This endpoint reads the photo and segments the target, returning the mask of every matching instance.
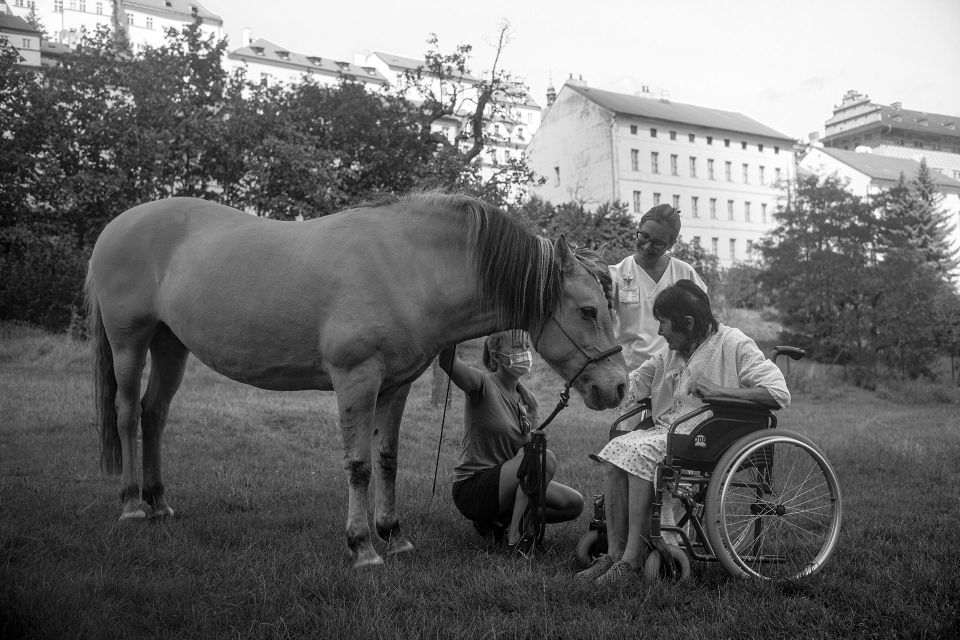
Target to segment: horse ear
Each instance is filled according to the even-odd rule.
[[[576,260],[565,239],[565,237],[562,233],[556,240],[554,244],[554,252],[557,260],[562,268],[566,268],[573,265],[576,261]]]
[[[605,255],[605,251],[606,251],[609,245],[609,243],[603,243],[597,251],[597,253],[600,257],[602,260],[606,261]]]

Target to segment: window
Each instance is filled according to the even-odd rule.
[[[695,134],[688,134],[688,138],[691,143],[695,142]]]
[[[734,220],[734,200],[728,200],[727,203],[728,220]]]
[[[641,191],[633,191],[633,213],[642,213],[641,196]]]
[[[713,141],[713,140],[712,136],[707,136],[706,139],[708,145],[712,145]]]
[[[761,207],[761,222],[763,223],[767,223],[767,204],[762,202]]]
[[[736,239],[729,239],[730,260],[732,261],[736,259]]]
[[[725,161],[725,173],[726,181],[731,182],[732,180],[732,161]]]
[[[655,128],[650,128],[650,137],[656,138],[657,136],[657,129]]]
[[[758,144],[758,151],[762,153],[764,149],[764,145],[759,143]]]
[[[262,71],[260,81],[261,86],[267,86],[268,84],[269,78],[269,74]]]
[[[134,26],[134,14],[129,12],[126,13],[128,23],[130,26]]]
[[[672,204],[673,208],[679,211],[680,200],[680,196],[675,194],[672,198]]]
[[[689,157],[689,169],[691,178],[696,178],[696,157]]]
[[[692,243],[695,247],[696,246],[700,245],[700,236],[693,236]]]
[[[747,143],[746,141],[742,141],[741,143],[743,151],[747,149]]]
[[[651,152],[651,173],[659,173],[658,162],[658,152]]]
[[[775,168],[775,182],[779,184],[781,177],[781,169],[779,168]]]
[[[660,193],[654,193],[653,196],[653,205],[657,207],[660,203]]]
[[[671,154],[670,161],[671,175],[676,176],[678,175],[678,156],[674,154]]]
[[[746,252],[748,255],[752,254],[753,250],[753,241],[751,240],[747,240],[746,243]]]
[[[517,131],[517,137],[520,141],[525,139],[523,127],[519,127]]]
[[[631,149],[631,169],[634,171],[639,171],[639,150],[635,149]]]
[[[729,147],[730,145],[730,140],[728,139],[724,139],[724,143],[725,147]]]
[[[63,11],[63,0],[55,0],[54,3],[54,12],[57,12],[62,13]]]
[[[22,48],[27,49],[31,48],[31,39],[29,38],[23,38],[22,41]]]
[[[638,133],[638,129],[636,125],[630,125],[630,133],[634,135],[635,135]]]
[[[82,13],[86,11],[86,0],[79,0],[79,9]]]
[[[450,133],[451,127],[449,126],[443,126],[441,130],[443,137],[447,138],[449,141],[450,137]],[[311,71],[313,70],[309,70],[307,71]]]
[[[561,184],[560,175],[560,168],[558,167],[554,167],[555,178],[554,183],[555,186],[559,186]]]
[[[715,220],[717,216],[716,213],[716,198],[711,198],[709,206],[710,210],[710,218]]]
[[[744,219],[747,223],[751,221],[751,202],[744,202]]]
[[[774,147],[774,152],[775,154],[779,154],[779,147],[777,146]]]
[[[672,140],[676,140],[677,135],[675,131],[671,131],[669,132],[670,136],[671,141]]]
[[[151,29],[153,29],[153,18],[151,17],[147,17],[146,20],[146,28]],[[289,54],[286,52],[282,52],[286,54],[285,56],[281,54],[281,57],[286,60],[289,59]]]
[[[532,124],[533,120],[533,114],[532,112],[528,112],[527,115],[527,120],[528,124]]]
[[[759,165],[759,184],[763,185],[765,181],[765,167],[761,165],[760,167]]]
[[[102,14],[103,12],[103,3],[101,2],[97,2],[96,5],[96,13],[98,14]]]
[[[15,0],[14,6],[21,7],[23,7],[23,1],[25,0]]]
[[[712,252],[714,255],[718,254],[718,249],[719,239],[715,237],[714,236],[711,240],[711,246]]]
[[[714,180],[714,159],[708,159],[707,170],[708,168],[708,180]]]
[[[748,185],[749,181],[749,168],[748,170],[749,165],[745,163],[742,165],[743,183]]]
[[[70,4],[69,7],[71,10],[75,10],[76,8],[76,0],[70,0]]]
[[[698,206],[698,197],[694,196],[691,199],[691,203],[692,217],[697,218],[699,217]]]

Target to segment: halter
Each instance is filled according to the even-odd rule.
[[[541,339],[547,323],[553,321],[563,334],[587,359],[574,376],[566,383],[563,391],[560,395],[560,401],[557,406],[551,414],[537,429],[541,431],[546,428],[549,424],[563,408],[568,406],[570,395],[570,388],[575,381],[584,371],[589,365],[603,360],[613,355],[622,351],[622,346],[618,345],[591,357],[577,342],[572,339],[559,322],[557,322],[552,311],[540,332],[534,345],[535,349],[539,352],[538,344]]]

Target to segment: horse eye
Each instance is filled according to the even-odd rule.
[[[597,309],[594,307],[584,307],[579,309],[580,314],[585,318],[590,319],[597,319]]]

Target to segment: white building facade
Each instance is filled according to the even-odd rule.
[[[90,36],[102,25],[113,30],[115,16],[126,30],[133,49],[137,53],[147,46],[156,48],[165,44],[166,30],[172,28],[179,30],[200,18],[202,31],[219,39],[224,36],[222,19],[206,9],[197,0],[120,0],[119,8],[114,7],[117,0],[10,0],[6,2],[14,14],[25,19],[33,8],[47,33],[47,41],[76,46],[84,29]]]
[[[744,115],[663,100],[590,89],[580,80],[568,80],[548,109],[526,152],[530,167],[547,181],[533,191],[554,204],[578,199],[594,206],[607,201],[624,201],[637,219],[656,204],[670,204],[680,209],[683,225],[681,237],[685,242],[699,241],[700,245],[717,256],[721,268],[752,259],[755,245],[774,225],[773,214],[781,204],[782,187],[795,179],[794,140]]]

